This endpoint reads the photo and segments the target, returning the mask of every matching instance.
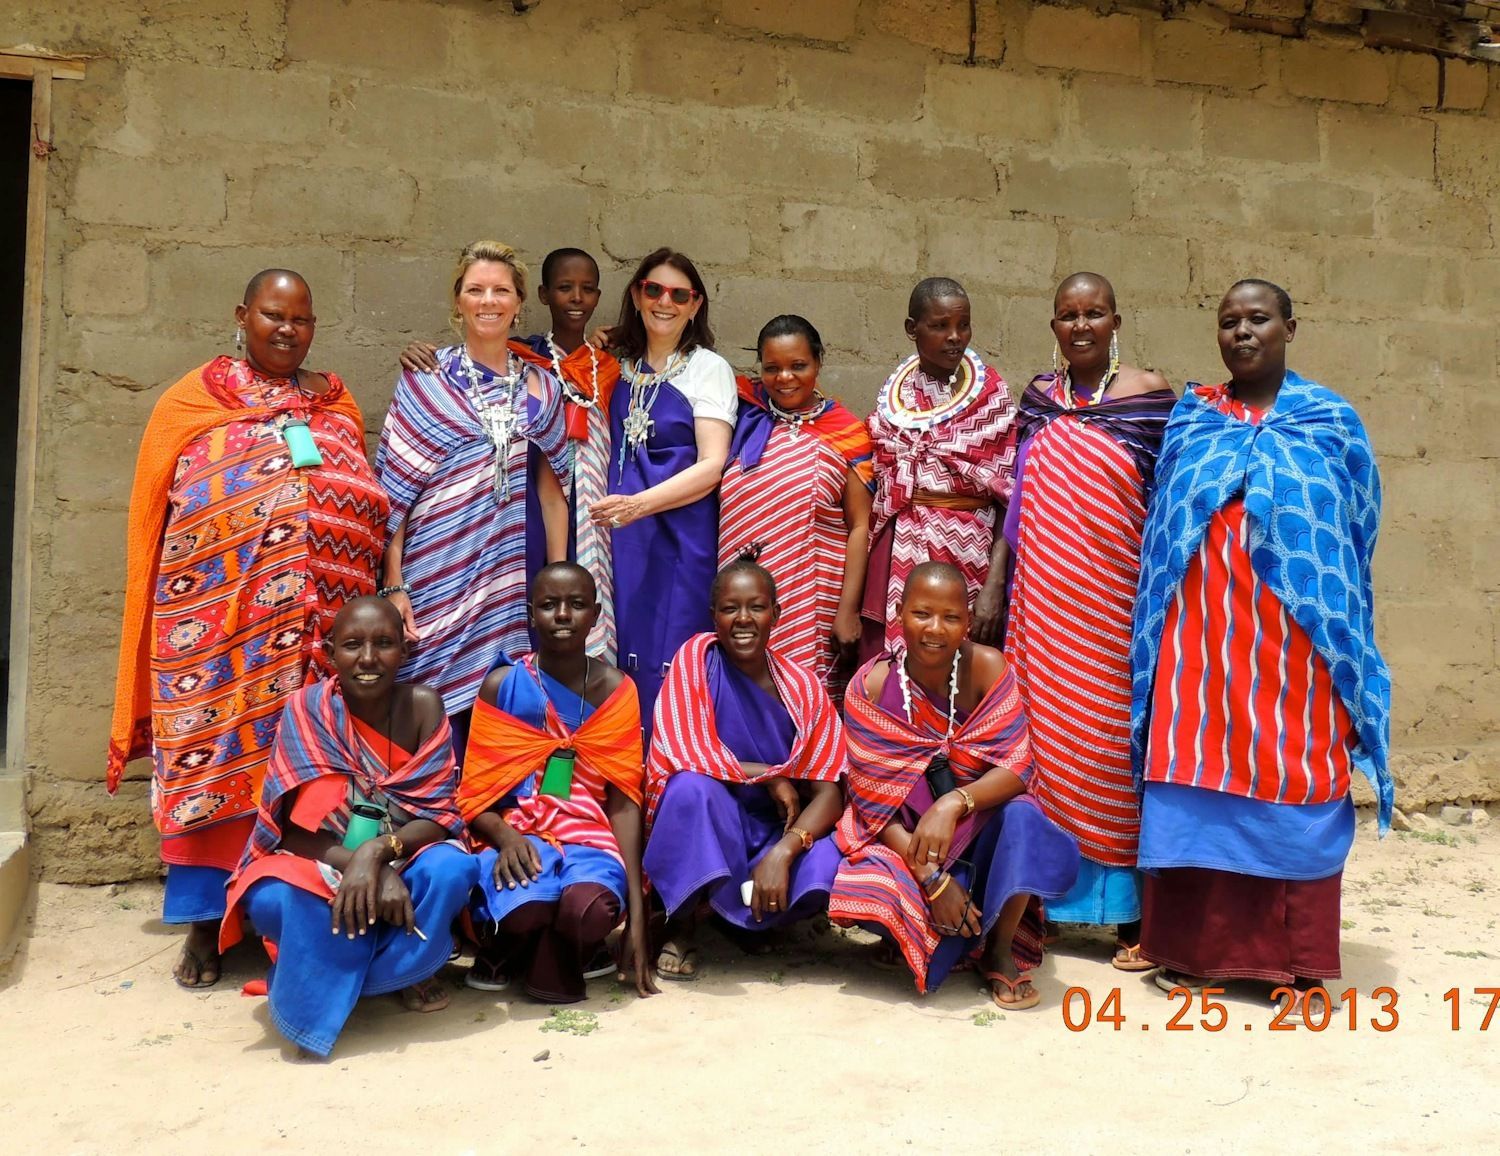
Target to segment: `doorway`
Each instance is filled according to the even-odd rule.
[[[0,550],[5,558],[13,557],[17,466],[19,404],[21,395],[22,341],[24,306],[28,189],[31,160],[32,81],[0,78]],[[13,571],[10,565],[0,566],[0,736],[7,735],[11,672],[11,627]]]

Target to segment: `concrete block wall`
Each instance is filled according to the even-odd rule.
[[[52,171],[30,681],[29,808],[37,863],[54,880],[115,880],[156,870],[141,767],[115,800],[101,786],[122,583],[124,515],[137,436],[161,387],[230,344],[231,310],[248,275],[268,263],[299,267],[312,283],[321,326],[310,362],[346,376],[376,430],[392,387],[394,354],[407,339],[445,333],[444,279],[459,247],[482,234],[511,240],[536,259],[552,246],[581,243],[602,258],[609,315],[629,267],[650,246],[673,242],[702,262],[723,353],[743,367],[756,329],[774,312],[805,312],[829,341],[826,382],[860,412],[901,354],[905,297],[917,276],[941,272],[964,280],[975,299],[976,344],[1018,388],[1050,363],[1049,297],[1060,275],[1084,267],[1111,275],[1120,292],[1126,357],[1182,381],[1218,378],[1212,307],[1233,278],[1256,274],[1284,282],[1299,303],[1298,365],[1360,406],[1381,456],[1388,504],[1377,569],[1382,639],[1396,676],[1395,746],[1405,805],[1499,796],[1500,469],[1495,388],[1500,341],[1500,68],[1367,48],[1333,34],[1292,40],[1226,29],[1192,5],[1175,17],[981,0],[971,53],[968,3],[947,0],[543,0],[524,15],[488,0],[264,0],[77,4],[22,0],[0,10],[0,43],[97,54],[84,81],[56,85]]]

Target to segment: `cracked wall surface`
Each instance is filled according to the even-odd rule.
[[[976,343],[1018,389],[1050,364],[1049,296],[1060,275],[1084,267],[1109,274],[1121,294],[1125,356],[1182,382],[1220,378],[1211,310],[1233,278],[1266,275],[1290,288],[1302,319],[1293,364],[1354,400],[1379,450],[1387,502],[1377,570],[1381,638],[1395,675],[1394,750],[1403,806],[1500,796],[1498,625],[1500,614],[1500,399],[1500,67],[1369,48],[1336,33],[1293,39],[1225,28],[1205,9],[1178,15],[980,2],[949,0],[544,0],[525,13],[485,0],[104,0],[90,4],[19,0],[0,9],[0,45],[95,53],[84,81],[55,85],[33,576],[27,765],[35,856],[47,878],[84,881],[134,877],[157,870],[143,764],[113,799],[102,783],[123,579],[125,509],[139,432],[163,386],[230,345],[232,309],[249,274],[268,264],[299,268],[313,285],[320,329],[308,364],[342,374],[378,431],[403,342],[445,334],[444,279],[461,244],[485,234],[512,241],[535,260],[554,245],[581,244],[602,258],[610,314],[628,265],[663,241],[687,249],[704,267],[723,352],[742,367],[757,328],[776,312],[805,312],[830,345],[824,382],[862,413],[905,344],[900,323],[915,278],[942,272],[965,281],[975,300]]]

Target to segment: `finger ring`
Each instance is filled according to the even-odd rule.
[[[610,518],[610,523],[612,527],[618,527],[622,524],[621,519],[617,516]]]
[[[930,851],[927,856],[928,861],[937,861],[939,857],[938,853],[934,851]]]

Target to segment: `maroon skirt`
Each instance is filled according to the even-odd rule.
[[[1177,973],[1213,978],[1246,978],[1287,984],[1298,978],[1331,979],[1340,977],[1341,889],[1342,871],[1318,881],[1285,881],[1205,868],[1170,868],[1144,877],[1141,954],[1147,959]]]

